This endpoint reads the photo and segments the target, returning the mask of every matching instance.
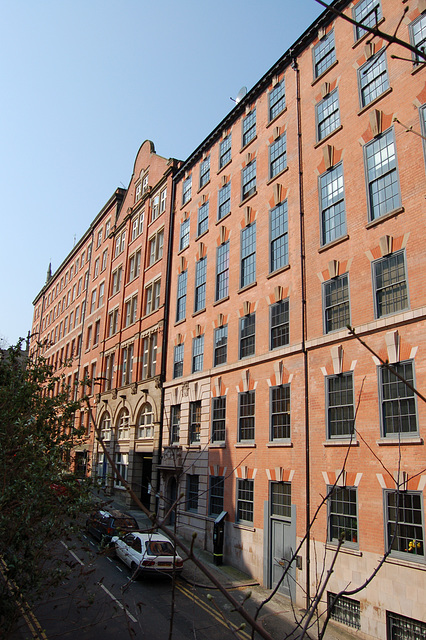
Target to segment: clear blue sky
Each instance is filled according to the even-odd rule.
[[[190,0],[1,0],[2,34],[0,41],[1,106],[0,111],[0,170],[2,237],[0,253],[0,338],[12,345],[31,328],[33,300],[44,284],[49,261],[55,271],[118,185],[127,187],[138,148],[145,139],[153,140],[158,154],[184,160],[233,107],[231,99],[244,84],[250,89],[323,10],[314,0],[217,0],[213,2]]]

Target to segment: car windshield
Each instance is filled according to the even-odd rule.
[[[136,523],[135,522],[132,518],[119,518],[115,519],[114,524],[117,529],[136,529],[137,527]]]
[[[147,554],[151,555],[160,556],[169,556],[174,554],[173,547],[171,543],[167,541],[152,541],[154,540],[146,542],[146,548]]]

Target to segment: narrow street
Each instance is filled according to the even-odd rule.
[[[98,552],[98,545],[88,536],[82,535],[80,540],[59,543],[57,551],[63,562],[70,570],[70,577],[51,593],[47,593],[44,602],[32,610],[23,617],[14,640],[36,638],[47,640],[61,638],[68,640],[111,640],[119,638],[148,638],[154,640],[185,640],[192,638],[199,640],[225,640],[236,637],[227,627],[221,612],[237,627],[243,622],[238,614],[230,612],[230,606],[221,595],[214,592],[215,607],[207,597],[209,590],[194,586],[179,578],[175,581],[173,631],[170,636],[170,621],[172,610],[172,579],[166,576],[146,576],[132,583],[130,570],[116,558]],[[250,636],[248,631],[241,631],[236,636],[247,640]],[[244,592],[234,589],[235,598],[244,599]]]

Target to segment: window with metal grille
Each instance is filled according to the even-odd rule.
[[[231,134],[230,134],[221,140],[219,147],[219,169],[223,168],[227,164],[231,161]]]
[[[348,274],[346,273],[331,279],[323,284],[324,323],[324,332],[329,333],[347,327],[350,321],[349,287],[348,278]]]
[[[246,479],[237,479],[237,489],[236,522],[241,523],[253,524],[254,502],[254,481]]]
[[[193,338],[192,368],[192,373],[202,371],[203,369],[204,342],[204,335]]]
[[[189,436],[189,440],[190,444],[195,444],[200,442],[201,420],[201,401],[195,401],[190,403],[190,413]]]
[[[291,518],[291,483],[287,482],[271,482],[271,516],[277,516],[287,518]]]
[[[247,391],[249,392],[239,393],[239,415],[238,438],[238,442],[247,441],[254,441],[255,437],[255,391]]]
[[[426,623],[402,615],[387,611],[386,613],[387,619],[387,640],[426,640]]]
[[[173,377],[175,378],[183,376],[183,367],[184,347],[183,343],[174,347],[174,356]]]
[[[331,619],[335,620],[341,623],[360,630],[360,602],[356,600],[348,598],[345,596],[339,596],[336,600],[336,594],[327,591],[327,597],[328,607],[331,611]]]
[[[223,186],[219,191],[218,196],[218,220],[220,220],[229,213],[231,209],[230,205],[231,201],[231,183],[229,182]]]
[[[180,404],[171,406],[170,421],[170,444],[179,443],[180,431],[180,426],[181,408]]]
[[[218,366],[227,362],[227,350],[228,328],[226,324],[224,326],[216,328],[214,332],[214,366]]]
[[[177,322],[185,318],[186,314],[186,305],[187,283],[187,270],[181,272],[178,277],[177,296],[176,321]]]
[[[316,119],[317,141],[321,140],[327,136],[340,126],[340,119],[339,100],[338,89],[336,89],[317,104],[315,108],[316,112]]]
[[[229,240],[217,248],[216,278],[215,297],[216,302],[228,296],[229,290]]]
[[[375,297],[375,314],[377,318],[396,313],[404,310],[409,309],[404,251],[391,254],[373,263],[373,282]]]
[[[207,258],[205,257],[197,261],[196,266],[195,281],[196,279],[195,286],[194,311],[195,312],[199,311],[205,308],[206,300],[206,276]]]
[[[424,542],[423,505],[423,496],[421,492],[395,491],[385,491],[386,511],[387,545],[387,549],[391,548],[391,554],[416,561],[425,562]]]
[[[332,492],[328,499],[328,542],[338,543],[342,539],[345,546],[358,546],[357,495],[357,487],[339,487],[335,486],[332,490]],[[330,492],[331,487],[327,488]]]
[[[415,394],[408,386],[386,367],[382,366],[379,370],[380,378],[380,394],[382,410],[382,432],[384,437],[389,437],[394,438],[400,436],[418,434],[418,428]],[[413,361],[407,361],[398,363],[392,364],[392,368],[410,384],[414,385]]]
[[[286,105],[285,96],[285,83],[284,78],[282,81],[275,85],[268,95],[269,107],[269,121],[271,121],[284,110]]]
[[[199,207],[198,211],[197,230],[197,237],[204,233],[208,230],[209,203],[208,201]]]
[[[244,118],[242,128],[242,147],[246,146],[251,140],[255,138],[256,134],[256,109],[254,109]]]
[[[353,19],[357,22],[373,29],[381,19],[382,15],[380,0],[362,0],[356,4],[352,11]],[[355,38],[355,42],[368,32],[360,26],[354,24]]]
[[[271,179],[280,173],[286,168],[287,164],[286,141],[286,135],[285,133],[269,146],[269,178]]]
[[[360,106],[365,107],[378,97],[390,87],[389,82],[385,49],[382,49],[358,69],[358,78],[360,98]]]
[[[226,434],[226,396],[219,396],[212,399],[212,442],[224,442]]]
[[[255,355],[255,314],[253,313],[240,318],[240,336],[239,355],[240,359],[250,356]]]
[[[314,47],[313,52],[314,78],[317,78],[323,74],[336,60],[335,47],[334,32],[333,30],[320,40],[318,44]]]
[[[282,385],[270,388],[270,412],[271,428],[270,435],[271,441],[280,440],[290,440],[290,384],[286,385]]]
[[[327,408],[327,436],[329,439],[338,438],[349,438],[354,436],[354,405],[353,382],[353,373],[349,372],[340,374],[336,376],[330,376],[326,378]]]
[[[289,299],[284,299],[270,306],[270,346],[271,350],[284,346],[289,345]]]
[[[191,475],[187,474],[187,511],[198,512],[198,505],[199,483],[199,475]]]
[[[241,199],[244,200],[256,192],[256,160],[252,161],[252,162],[242,169],[242,194]]]
[[[401,205],[400,191],[397,168],[397,160],[393,129],[392,128],[383,134],[364,146],[365,164],[366,168],[368,204],[369,210],[369,219],[374,220],[392,211]]]
[[[214,516],[220,515],[223,510],[224,502],[224,476],[210,476],[209,483],[209,515]]]
[[[240,287],[242,288],[254,282],[256,278],[256,222],[245,227],[241,232],[241,260],[240,283]]]
[[[287,265],[288,265],[288,214],[287,199],[270,211],[270,271],[271,273]]]
[[[327,244],[346,234],[346,221],[344,191],[343,165],[340,163],[329,170],[319,178],[320,203],[321,213],[321,241],[322,245]]]

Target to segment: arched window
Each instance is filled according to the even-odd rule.
[[[105,412],[102,417],[100,423],[101,434],[101,438],[105,441],[110,441],[111,439],[111,418],[108,412]]]
[[[137,424],[138,429],[137,432],[137,437],[140,439],[153,438],[154,432],[154,417],[152,408],[151,404],[147,403],[142,407],[140,412]]]
[[[117,422],[118,432],[118,440],[125,440],[129,439],[129,413],[128,409],[124,408],[120,411]]]

